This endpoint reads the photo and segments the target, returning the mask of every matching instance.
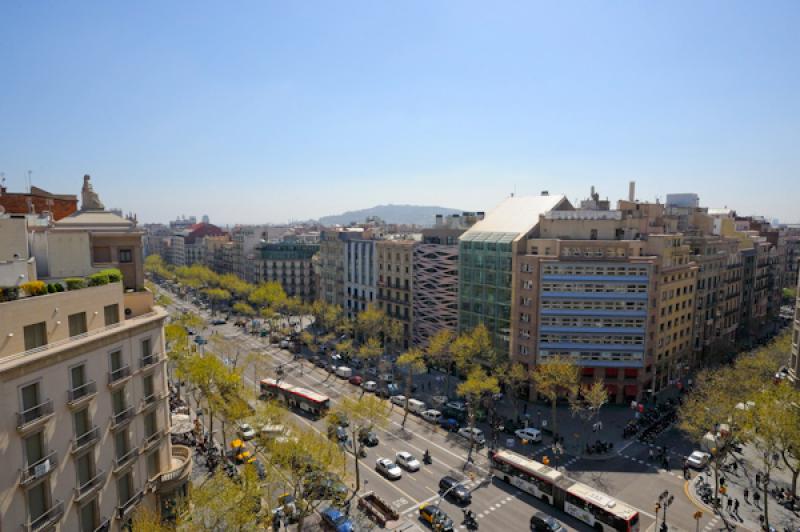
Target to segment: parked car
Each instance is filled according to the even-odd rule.
[[[435,530],[443,532],[452,532],[454,528],[453,522],[446,513],[434,504],[424,504],[420,506],[419,511],[420,518],[430,524],[431,526]]]
[[[210,321],[211,325],[222,325],[226,323],[226,321],[225,319],[217,318]]]
[[[367,381],[362,384],[362,388],[366,391],[369,392],[375,392],[377,389],[377,383],[374,381]]]
[[[711,456],[710,454],[702,451],[693,451],[686,459],[686,464],[690,467],[697,469],[703,469],[707,466]]]
[[[364,428],[359,432],[358,436],[360,443],[368,447],[373,447],[379,445],[379,440],[376,434],[372,431]]]
[[[384,373],[379,375],[379,380],[382,382],[388,383],[392,383],[393,381],[393,377],[391,373]]]
[[[426,410],[426,406],[424,402],[413,398],[408,400],[408,407],[409,411],[416,414],[420,414]]]
[[[324,368],[328,365],[327,361],[323,358],[321,358],[317,357],[314,361],[314,365],[320,368]]]
[[[243,440],[248,441],[255,437],[256,433],[252,426],[246,423],[239,424],[238,433]]]
[[[442,416],[441,412],[437,410],[433,409],[429,409],[421,412],[421,417],[427,421],[433,423],[438,423]]]
[[[463,427],[456,432],[461,436],[470,441],[470,440],[480,447],[485,445],[485,438],[481,429],[469,427]]]
[[[405,406],[406,397],[403,395],[395,395],[391,397],[390,396],[390,401],[394,404],[400,406]]]
[[[446,430],[453,432],[459,430],[460,426],[459,422],[456,419],[444,417],[441,417],[439,421],[440,427]]]
[[[351,377],[350,376],[349,383],[354,385],[359,386],[363,383],[363,378],[359,375],[355,375]]]
[[[279,344],[280,348],[284,349],[288,349],[290,344],[289,340],[283,339],[285,340],[281,340]]]
[[[338,509],[334,507],[329,507],[321,512],[321,516],[323,521],[327,526],[331,527],[334,532],[352,532],[354,529],[352,521],[343,513]]]
[[[542,442],[542,435],[541,431],[537,429],[532,427],[520,429],[515,431],[515,436],[521,440],[525,441],[534,442]]]
[[[566,530],[560,522],[553,517],[543,512],[537,512],[531,517],[530,524],[530,528],[532,531],[543,532],[560,532]]]
[[[469,490],[456,479],[450,476],[444,476],[439,482],[439,487],[440,493],[445,494],[449,498],[459,504],[466,505],[471,503],[471,494]]]
[[[420,463],[411,453],[404,451],[396,453],[395,460],[396,464],[406,470],[410,472],[414,472],[420,470]]]
[[[460,401],[448,401],[445,406],[448,408],[466,413],[466,406],[464,402]]]
[[[393,462],[389,459],[385,458],[379,458],[376,462],[376,470],[382,475],[387,478],[391,480],[397,480],[401,478],[402,474],[402,470]]]

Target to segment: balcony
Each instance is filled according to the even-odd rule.
[[[72,408],[79,406],[96,395],[97,392],[96,381],[89,381],[79,386],[67,391],[67,404]]]
[[[79,502],[97,491],[102,486],[105,474],[103,471],[99,471],[95,476],[83,484],[78,486],[75,490],[75,502]]]
[[[73,439],[72,453],[78,453],[87,449],[99,441],[99,431],[98,427],[93,427],[83,434]]]
[[[17,431],[22,432],[27,431],[44,423],[52,417],[54,413],[53,404],[52,400],[47,399],[40,404],[23,411],[17,414]]]
[[[62,501],[57,500],[53,502],[50,508],[37,518],[24,524],[23,529],[27,532],[33,532],[43,530],[56,524],[60,520],[64,513],[64,505]]]
[[[140,370],[144,370],[154,366],[161,361],[161,356],[157,353],[151,353],[150,355],[144,356],[140,358]]]
[[[190,476],[192,469],[192,454],[189,447],[178,445],[172,445],[172,452],[170,469],[162,473],[154,480],[158,491],[164,493],[168,493],[187,481]]]
[[[132,420],[134,413],[133,407],[129,407],[120,412],[113,415],[112,420],[111,430],[116,430],[130,422]]]
[[[154,433],[146,437],[144,441],[142,446],[145,451],[149,450],[162,440],[166,432],[162,430],[156,430]]]
[[[104,519],[99,525],[98,527],[94,529],[94,532],[108,532],[110,529],[111,523],[109,519]]]
[[[20,485],[24,487],[29,485],[36,481],[49,475],[57,466],[57,453],[54,451],[43,458],[21,470]]]
[[[139,492],[132,496],[129,500],[122,504],[117,507],[117,518],[122,521],[126,519],[136,507],[143,497],[144,493],[143,491],[139,491]]]
[[[126,365],[108,373],[108,386],[112,388],[121,384],[129,379],[131,375],[131,371],[130,366]]]
[[[114,468],[113,472],[118,473],[122,470],[134,463],[139,454],[139,447],[134,447],[122,456],[114,459]]]

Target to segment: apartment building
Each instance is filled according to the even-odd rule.
[[[375,302],[378,276],[377,271],[377,264],[376,241],[370,238],[367,231],[358,238],[352,237],[345,241],[345,250],[344,309],[347,315],[352,318]],[[351,237],[356,233],[350,233]]]
[[[415,246],[420,242],[413,240],[399,239],[397,240],[384,240],[376,241],[375,245],[377,256],[376,260],[377,268],[377,290],[376,299],[378,307],[384,311],[387,316],[401,323],[403,330],[402,346],[406,350],[412,343],[414,279],[414,254]]]
[[[458,239],[469,228],[484,217],[483,212],[447,216],[437,215],[434,228],[422,229],[422,241],[415,246],[413,257],[412,305],[413,309],[412,338],[412,345],[423,347],[427,345],[431,337],[441,330],[448,330],[454,333],[458,333],[458,285],[459,281],[458,266]]]
[[[266,243],[256,248],[257,258],[254,265],[254,281],[258,283],[272,281],[279,282],[288,296],[298,297],[304,301],[313,301],[316,297],[316,284],[315,273],[312,267],[312,259],[319,251],[319,245],[294,243]]]
[[[800,386],[800,277],[798,277],[797,290],[797,298],[795,306],[794,319],[792,338],[792,352],[789,367],[790,376],[797,386]]]
[[[45,214],[54,220],[59,220],[77,211],[78,200],[76,195],[54,194],[35,186],[31,186],[28,193],[19,193],[9,192],[5,186],[0,185],[0,207],[5,213],[26,215],[31,214]]]
[[[163,328],[167,313],[153,303],[153,295],[141,287],[128,288],[121,282],[80,288],[73,280],[69,291],[59,268],[70,266],[69,277],[83,277],[95,272],[94,247],[81,248],[90,257],[81,263],[67,244],[94,241],[94,235],[103,234],[98,242],[109,248],[113,257],[128,246],[136,231],[119,232],[120,221],[106,216],[83,217],[81,231],[72,226],[64,232],[55,224],[52,229],[57,234],[46,254],[25,253],[23,243],[26,237],[29,251],[39,235],[27,232],[27,223],[0,223],[0,242],[17,242],[12,262],[0,259],[0,279],[7,279],[1,272],[19,260],[37,262],[30,271],[50,272],[49,276],[28,280],[42,280],[61,290],[41,295],[28,295],[17,285],[3,287],[0,304],[0,403],[7,412],[0,419],[0,434],[4,434],[3,457],[5,467],[0,472],[0,529],[86,531],[126,529],[134,509],[141,504],[158,510],[185,493],[192,464],[189,448],[171,445]],[[131,279],[138,279],[143,264],[137,260]]]
[[[510,352],[513,290],[517,277],[516,259],[525,252],[528,237],[536,237],[540,215],[554,210],[571,210],[572,206],[564,196],[543,194],[539,196],[521,197],[509,197],[459,237],[459,331],[469,330],[481,323],[486,326],[493,338],[495,347],[502,355]]]

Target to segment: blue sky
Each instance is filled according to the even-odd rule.
[[[488,210],[509,193],[564,192],[572,200],[586,195],[591,184],[613,200],[626,196],[628,180],[637,180],[639,199],[653,200],[670,192],[698,192],[704,204],[800,222],[800,1],[742,2],[471,2],[467,1],[255,2],[28,2],[7,0],[0,5],[0,167],[11,190],[24,189],[26,170],[32,170],[34,184],[57,192],[78,193],[84,173],[89,173],[105,204],[137,212],[142,221],[167,220],[179,214],[209,214],[216,223],[278,222],[313,217],[384,203],[434,204],[471,210]]]

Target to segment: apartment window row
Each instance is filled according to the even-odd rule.
[[[613,328],[617,327],[626,328],[645,328],[645,319],[624,319],[576,317],[540,316],[540,322],[542,326],[571,327],[600,327]]]
[[[623,362],[629,363],[641,361],[642,354],[638,353],[615,352],[611,351],[607,352],[581,351],[562,351],[540,350],[539,357],[542,361],[559,356],[581,361]]]
[[[564,292],[587,293],[647,293],[647,285],[643,284],[636,284],[622,285],[618,284],[584,283],[575,284],[569,283],[547,282],[542,284],[542,292]]]
[[[662,301],[666,301],[668,299],[672,299],[677,296],[685,295],[690,294],[694,292],[694,285],[687,285],[674,289],[666,290],[662,291]]]
[[[540,341],[544,343],[564,343],[587,344],[620,345],[644,345],[644,336],[618,335],[604,335],[600,336],[588,335],[571,335],[541,334]]]
[[[623,266],[607,265],[596,265],[588,264],[584,265],[564,264],[547,264],[543,266],[543,275],[592,275],[615,276],[648,276],[648,269],[645,267],[632,266],[628,265]]]
[[[47,322],[37,322],[23,327],[23,332],[25,351],[32,349],[42,347],[48,344],[48,337]],[[87,332],[87,319],[85,311],[69,315],[67,319],[67,324],[70,337],[78,336]],[[105,325],[110,325],[119,322],[119,316],[118,305],[115,304],[104,307],[105,321]]]
[[[647,304],[643,301],[558,301],[542,300],[542,309],[561,310],[601,310],[624,311],[647,311]]]
[[[613,258],[620,257],[624,257],[628,256],[628,248],[596,248],[592,247],[584,248],[578,248],[562,247],[561,252],[561,256],[570,257],[609,257]],[[641,252],[638,248],[634,251]]]

